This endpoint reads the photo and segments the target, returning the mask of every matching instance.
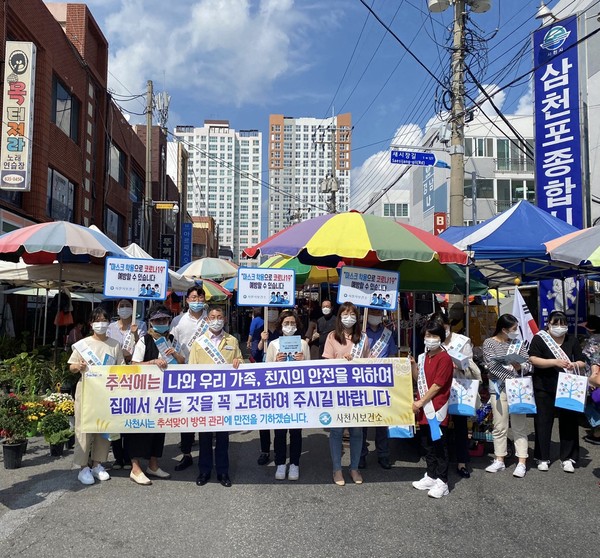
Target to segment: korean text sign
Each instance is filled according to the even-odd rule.
[[[312,428],[358,426],[413,425],[415,420],[412,411],[413,390],[409,359],[362,359],[349,362],[344,360],[312,361],[281,363],[243,364],[237,370],[229,365],[175,365],[163,371],[156,366],[93,366],[83,374],[82,432],[166,432],[211,431],[245,429]]]
[[[579,228],[584,227],[583,190],[582,179],[578,58],[577,41],[577,17],[573,16],[536,31],[533,36],[535,68],[534,80],[535,100],[535,139],[536,193],[537,205],[557,217]]]
[[[394,311],[397,307],[399,284],[399,272],[345,266],[341,268],[338,295],[338,303],[351,302],[360,307]]]
[[[238,269],[238,296],[237,303],[241,306],[272,306],[293,308],[295,304],[295,271],[291,269],[280,268],[276,269],[262,268],[247,268],[243,267]]]
[[[168,278],[168,260],[163,260],[107,257],[105,267],[104,296],[143,300],[166,300],[166,294]]]
[[[36,58],[36,46],[30,42],[23,42],[7,41],[5,51],[5,78],[3,82],[3,98],[2,129],[0,141],[1,146],[0,169],[0,189],[8,190],[27,191],[31,190],[31,168],[34,104]]]

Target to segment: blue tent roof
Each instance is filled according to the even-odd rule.
[[[488,268],[486,275],[490,277],[490,270],[494,269],[498,281],[508,281],[516,275],[526,280],[563,276],[577,273],[564,265],[550,261],[544,242],[578,230],[577,228],[555,217],[526,201],[521,201],[509,209],[475,226],[469,227],[451,227],[439,236],[459,248],[469,252],[477,264]]]

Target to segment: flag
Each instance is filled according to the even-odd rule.
[[[537,324],[533,318],[518,288],[515,288],[513,307],[512,314],[518,319],[521,336],[528,348],[534,336],[539,330]]]

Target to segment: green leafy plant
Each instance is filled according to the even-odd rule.
[[[4,439],[3,443],[8,444],[14,444],[21,443],[27,440],[27,435],[30,425],[25,413],[25,407],[19,397],[15,393],[5,394],[0,394],[0,434]]]
[[[60,412],[54,412],[46,415],[40,422],[40,430],[45,439],[50,445],[54,445],[67,442],[73,433],[70,428],[70,423],[67,415]]]
[[[0,385],[9,386],[15,393],[26,393],[32,395],[53,391],[58,387],[71,384],[73,380],[72,376],[68,371],[68,367],[64,358],[59,364],[55,365],[37,349],[30,352],[22,352],[11,358],[4,360],[0,366]]]

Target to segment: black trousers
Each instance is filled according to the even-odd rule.
[[[287,433],[289,432],[290,443],[289,447],[290,463],[299,466],[299,462],[302,451],[302,429],[275,429],[274,440],[275,464],[278,465],[282,465],[286,463]]]
[[[390,452],[389,447],[388,428],[384,426],[375,427],[375,445],[378,458],[389,457]],[[368,431],[368,427],[363,427],[363,440],[361,453],[361,457],[365,457],[369,454],[367,437]]]
[[[199,472],[205,474],[210,474],[214,466],[218,475],[228,474],[229,468],[229,458],[228,454],[229,442],[229,432],[218,431],[220,432],[199,432],[199,453],[198,464]],[[216,439],[215,442],[214,455],[213,453],[213,435]]]
[[[118,439],[111,442],[111,446],[116,463],[127,464],[131,461],[125,442],[125,435],[121,435],[121,438]]]
[[[191,432],[185,432],[180,434],[180,447],[181,451],[184,455],[187,454],[191,454],[193,442],[195,437],[195,433]]]
[[[124,434],[125,444],[125,448],[130,456],[135,459],[150,459],[151,457],[162,458],[165,441],[165,433],[140,433],[138,434]]]
[[[425,459],[427,467],[427,475],[433,479],[439,479],[447,483],[448,478],[449,461],[447,439],[447,427],[441,426],[442,436],[439,440],[433,441],[431,438],[431,433],[429,425],[420,425],[419,428],[421,439],[421,444],[425,452]]]
[[[452,415],[452,419],[454,426],[454,446],[457,463],[468,463],[470,460],[469,452],[468,425],[468,417],[459,415]]]
[[[534,416],[535,439],[534,458],[543,461],[550,461],[550,452],[552,431],[555,415],[557,415],[559,421],[560,461],[571,459],[578,462],[579,456],[579,416],[577,412],[555,407],[555,394],[544,391],[534,390],[537,412]]]
[[[260,449],[261,453],[270,453],[271,438],[270,437],[270,430],[259,430],[260,442]]]

